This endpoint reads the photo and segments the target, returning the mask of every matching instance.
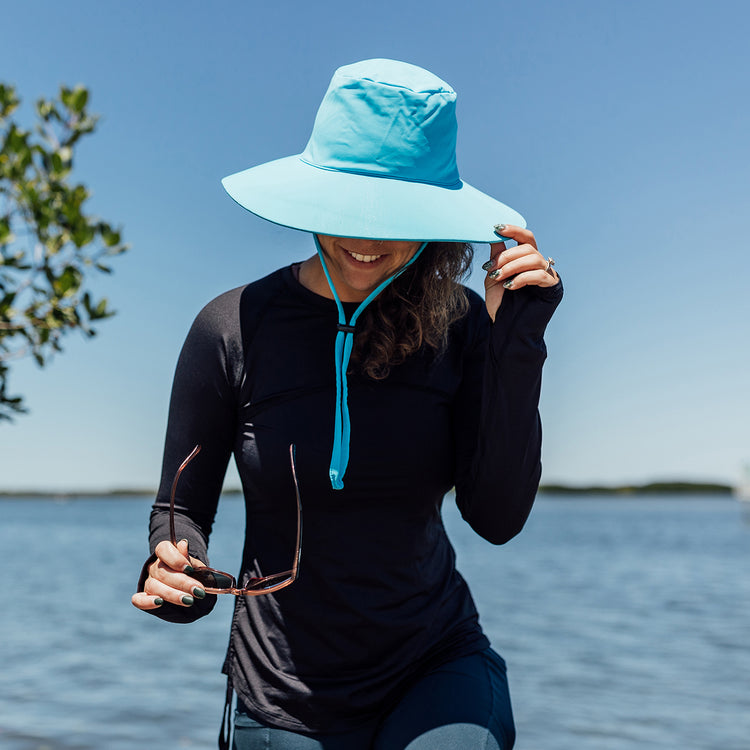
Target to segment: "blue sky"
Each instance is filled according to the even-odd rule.
[[[459,94],[459,168],[464,179],[522,212],[537,235],[543,253],[554,257],[566,284],[566,298],[550,326],[541,410],[545,429],[544,482],[636,482],[675,477],[733,482],[750,456],[750,360],[747,217],[750,165],[750,6],[741,2],[692,2],[688,0],[472,2],[433,0],[301,3],[163,1],[158,3],[48,2],[14,3],[3,9],[0,80],[15,84],[28,105],[64,84],[85,83],[101,120],[97,132],[81,145],[74,176],[92,189],[91,211],[122,227],[132,250],[117,260],[114,275],[91,282],[118,312],[90,342],[73,335],[53,364],[41,371],[29,360],[14,364],[9,389],[24,395],[32,413],[0,427],[0,489],[105,489],[128,486],[153,487],[158,479],[171,378],[182,341],[196,312],[213,296],[313,253],[310,236],[268,224],[239,208],[221,189],[220,177],[251,165],[301,151],[334,68],[369,56],[397,58],[426,67],[452,84]],[[479,291],[487,246],[479,246],[471,285]]]

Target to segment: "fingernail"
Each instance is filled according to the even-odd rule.
[[[200,599],[204,599],[206,595],[206,593],[202,588],[196,587],[193,590],[193,594],[196,598]]]
[[[162,606],[164,602],[164,600],[159,597],[158,597],[154,599],[154,605],[158,606]]]
[[[507,225],[505,224],[498,224],[496,225],[495,225],[494,229],[497,233],[502,234],[504,230],[505,230]]]
[[[183,573],[189,574],[194,572],[194,568],[190,565],[188,563],[183,569]]]
[[[504,281],[503,287],[506,289],[511,289],[513,286],[514,280],[512,279],[508,279],[505,283]]]
[[[482,265],[482,270],[489,271],[491,267],[492,267],[494,263],[494,259],[490,259]]]
[[[500,269],[496,269],[488,274],[488,278],[493,280],[497,279],[500,275],[501,273]]]
[[[183,596],[181,600],[184,605],[189,606],[193,605],[194,603],[194,599],[192,596],[186,595],[184,596]]]

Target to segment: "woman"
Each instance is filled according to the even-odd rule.
[[[460,181],[455,162],[455,94],[447,84],[421,68],[390,60],[368,60],[338,69],[322,103],[306,151],[224,178],[225,189],[243,206],[266,219],[311,233],[318,253],[307,260],[217,298],[200,313],[184,345],[175,376],[160,489],[151,518],[151,549],[133,605],[170,621],[193,621],[211,610],[218,584],[205,576],[207,542],[227,463],[233,452],[242,481],[248,517],[240,586],[257,586],[251,595],[238,595],[224,670],[237,696],[234,748],[377,749],[512,748],[515,734],[503,660],[491,650],[440,519],[441,498],[453,487],[463,516],[481,536],[500,545],[520,531],[530,511],[540,476],[540,429],[538,411],[545,327],[562,295],[560,281],[518,213]],[[491,242],[484,300],[458,283],[470,268],[471,242]],[[295,480],[304,510],[303,560],[289,570],[295,547]],[[182,463],[183,471],[173,489],[176,532],[169,533],[169,492]],[[182,462],[198,443],[202,451],[187,465]]]

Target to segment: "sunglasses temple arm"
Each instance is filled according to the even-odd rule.
[[[201,445],[196,445],[191,452],[183,461],[178,468],[173,481],[170,494],[170,535],[172,544],[177,546],[175,523],[174,503],[177,485],[182,472],[194,457],[201,451]]]
[[[293,443],[290,447],[290,457],[291,467],[295,488],[297,507],[297,526],[296,549],[295,557],[293,562],[292,573],[293,580],[296,580],[301,556],[302,513],[301,504],[301,500],[296,470],[295,461],[296,447]]]

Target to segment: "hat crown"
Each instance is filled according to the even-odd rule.
[[[339,68],[334,75],[318,111],[310,139],[301,157],[303,161],[321,168],[431,184],[445,187],[458,186],[460,182],[455,155],[457,125],[455,108],[456,94],[447,83],[423,68],[394,60],[374,59],[359,62]]]

